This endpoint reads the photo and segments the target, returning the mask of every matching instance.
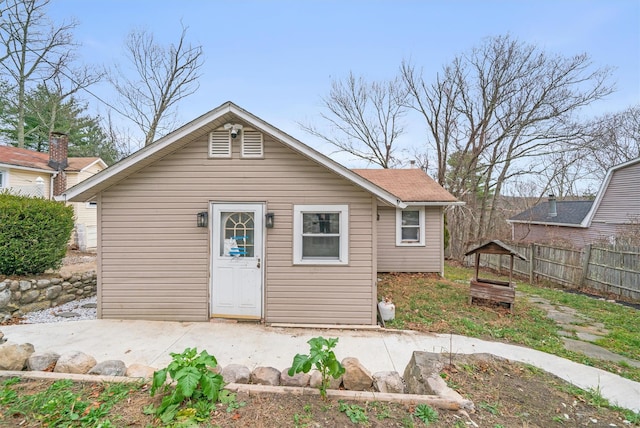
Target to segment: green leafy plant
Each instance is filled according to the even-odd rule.
[[[428,424],[438,421],[438,412],[426,404],[417,405],[413,414],[422,421],[426,425],[430,425]]]
[[[344,413],[348,416],[352,423],[356,424],[363,423],[363,424],[368,422],[368,417],[366,414],[365,409],[358,405],[354,404],[347,404],[342,401],[339,401],[339,411]]]
[[[339,339],[335,338],[326,339],[321,336],[311,339],[307,342],[310,346],[310,351],[309,355],[299,354],[295,356],[291,367],[288,372],[289,377],[301,372],[308,373],[314,366],[321,374],[321,383],[319,387],[322,398],[326,400],[326,391],[329,385],[330,380],[330,376],[336,379],[343,375],[345,371],[344,367],[337,360],[333,351]]]
[[[227,390],[222,390],[219,395],[219,399],[220,403],[227,406],[226,411],[228,414],[246,405],[246,402],[237,402],[237,394],[231,392]]]
[[[180,407],[187,401],[197,402],[203,399],[216,402],[224,383],[222,376],[210,370],[217,366],[217,360],[205,350],[198,354],[197,348],[187,348],[181,353],[170,353],[173,360],[165,369],[154,372],[152,386],[150,392],[152,397],[159,390],[166,394],[157,408],[146,408],[147,412],[153,411],[162,422],[166,424],[174,420],[178,415]],[[167,383],[167,374],[176,384]]]
[[[73,207],[67,206],[61,202],[11,194],[5,191],[0,193],[0,254],[0,273],[7,275],[43,274],[44,270],[58,268],[66,253],[67,245],[70,239],[74,223],[73,216]]]

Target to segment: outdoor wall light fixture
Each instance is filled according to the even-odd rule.
[[[198,212],[197,215],[197,227],[208,227],[208,212],[204,211],[205,212]]]
[[[270,212],[265,215],[265,227],[270,229],[274,227],[274,213]]]

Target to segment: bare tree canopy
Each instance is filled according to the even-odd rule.
[[[591,125],[593,130],[591,140],[587,146],[587,155],[593,166],[592,173],[602,180],[608,169],[636,158],[640,157],[640,104],[628,108],[623,111],[612,114],[606,114],[596,119]]]
[[[25,143],[25,101],[30,84],[34,81],[40,82],[49,80],[67,66],[70,61],[74,45],[70,31],[76,26],[76,22],[57,24],[51,23],[46,14],[46,10],[49,0],[2,0],[0,7],[2,11],[2,19],[0,23],[0,39],[4,52],[0,57],[0,68],[3,78],[13,94],[12,105],[8,107],[15,112],[15,122],[17,143],[18,147],[24,147]]]
[[[173,125],[176,103],[197,91],[199,84],[200,70],[203,63],[203,52],[201,46],[192,46],[186,42],[187,28],[183,27],[178,43],[165,47],[157,44],[152,34],[144,30],[132,31],[129,35],[125,45],[128,59],[133,67],[134,77],[117,67],[115,72],[109,79],[119,95],[122,107],[129,118],[138,126],[145,136],[145,145],[151,144],[155,140],[157,135],[170,131]]]
[[[606,83],[611,71],[607,68],[594,68],[586,53],[570,57],[551,55],[534,46],[517,41],[508,36],[488,38],[479,46],[457,57],[440,72],[433,83],[427,83],[414,66],[405,62],[401,67],[401,74],[411,96],[411,108],[420,113],[426,122],[429,132],[428,141],[437,154],[437,180],[456,196],[465,201],[473,212],[474,219],[468,218],[459,225],[459,232],[451,235],[459,237],[468,235],[464,241],[474,241],[485,238],[489,231],[495,230],[497,202],[507,181],[520,175],[540,172],[544,165],[540,163],[544,155],[561,150],[572,150],[572,144],[586,138],[587,131],[575,125],[575,117],[580,109],[611,93],[613,88]]]
[[[366,82],[363,77],[356,78],[351,72],[345,80],[334,80],[329,95],[321,101],[326,111],[320,115],[330,125],[331,135],[327,134],[316,126],[301,124],[302,128],[309,133],[333,145],[340,151],[348,153],[371,164],[378,165],[384,168],[388,168],[398,163],[396,140],[404,132],[401,120],[406,111],[405,105],[407,95],[400,80],[396,79],[384,82]]]

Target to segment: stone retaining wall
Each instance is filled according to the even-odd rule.
[[[8,278],[0,283],[0,322],[30,312],[47,309],[56,306],[75,300],[95,296],[97,288],[97,281],[95,272],[91,271],[83,273],[65,274],[43,278],[28,278],[14,279]]]

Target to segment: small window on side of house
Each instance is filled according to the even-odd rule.
[[[231,149],[231,138],[229,130],[218,130],[212,131],[209,135],[209,157],[214,158],[230,158],[232,154]]]
[[[403,210],[399,209],[396,212],[396,246],[425,246],[425,212],[424,207],[409,207]]]
[[[94,209],[97,208],[97,202],[93,201],[89,201],[91,202],[86,202],[86,208]]]
[[[255,130],[247,129],[245,128],[242,133],[242,148],[241,152],[243,158],[262,158],[264,154],[263,151],[263,134]]]
[[[322,264],[341,265],[348,264],[348,205],[295,205],[294,210],[294,243],[293,247],[294,255],[294,264]]]
[[[5,171],[1,170],[0,171],[0,189],[4,189],[7,185],[7,175]]]

